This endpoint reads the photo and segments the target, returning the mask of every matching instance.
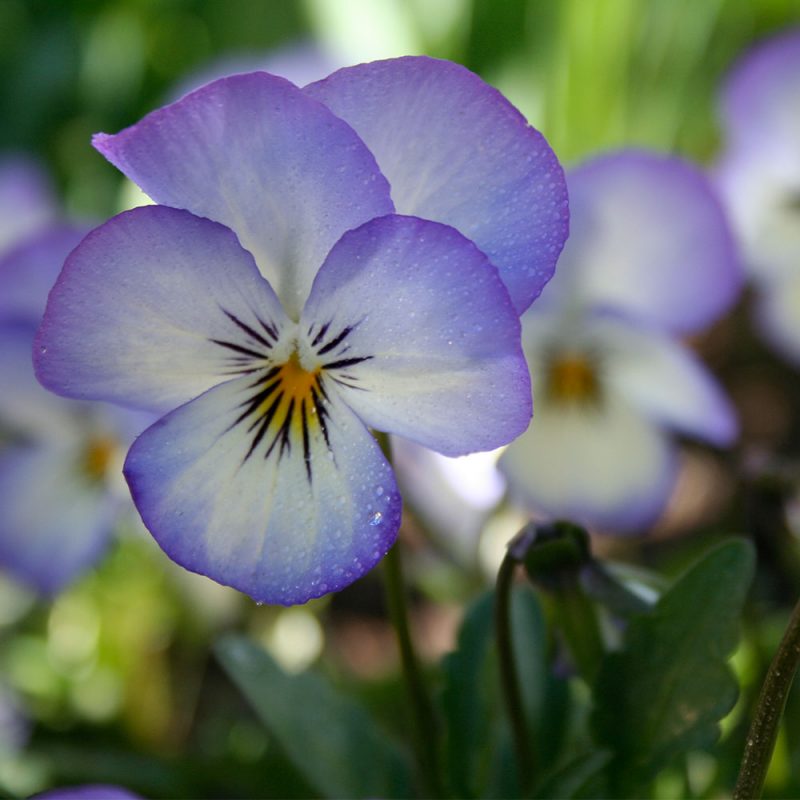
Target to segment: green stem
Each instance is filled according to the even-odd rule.
[[[604,655],[605,650],[594,605],[585,593],[576,575],[565,578],[553,593],[555,611],[557,618],[575,665],[586,682],[591,685]]]
[[[397,542],[384,559],[384,569],[386,596],[390,618],[396,633],[406,687],[411,707],[414,744],[421,774],[425,782],[427,792],[434,797],[443,797],[444,793],[439,776],[438,760],[438,721],[414,649],[410,633],[399,546]]]
[[[777,736],[780,722],[792,682],[800,661],[800,600],[794,609],[783,637],[767,673],[756,707],[749,731],[739,773],[733,793],[733,800],[753,800],[760,797]]]
[[[498,573],[495,597],[495,629],[498,654],[501,688],[507,712],[511,725],[521,793],[525,793],[529,787],[534,773],[534,751],[532,747],[525,717],[513,645],[511,622],[511,594],[514,572],[518,561],[507,551]]]

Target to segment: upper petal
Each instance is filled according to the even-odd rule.
[[[67,256],[89,230],[87,226],[59,225],[46,228],[14,247],[0,258],[0,317],[23,317],[38,322],[42,317],[49,292],[56,280]]]
[[[371,221],[344,235],[331,252],[317,276],[299,325],[310,341],[309,356],[332,376],[347,403],[371,427],[401,435],[449,455],[492,449],[508,442],[526,428],[531,415],[530,379],[520,344],[520,324],[504,285],[484,254],[452,227],[416,218],[391,215]]]
[[[690,332],[709,324],[733,303],[741,287],[742,278],[734,244],[722,209],[705,176],[698,169],[677,158],[641,152],[622,152],[592,160],[568,173],[571,211],[571,235],[558,266],[558,272],[542,300],[552,303],[582,302],[590,306],[606,306],[637,316],[677,332]]]
[[[800,157],[797,153],[797,143],[800,139],[800,29],[795,29],[762,42],[736,63],[723,88],[721,100],[721,110],[729,147],[734,148],[767,147],[794,153],[795,163],[800,162]]]
[[[371,218],[393,210],[386,183],[371,153],[348,125],[285,79],[259,72],[222,78],[145,117],[141,122],[113,136],[98,134],[93,141],[98,150],[157,202],[181,208],[222,223],[234,231],[280,297],[288,314],[296,319],[321,261],[343,232]]]
[[[270,377],[242,378],[220,385],[163,418],[136,440],[126,461],[125,472],[135,502],[146,526],[169,556],[184,567],[245,592],[258,601],[291,605],[343,588],[375,565],[393,543],[400,523],[400,499],[391,470],[375,441],[329,386],[322,394],[292,402],[278,391],[278,403],[269,409],[252,403]]]
[[[37,376],[46,387],[66,396],[106,400],[154,410],[167,410],[200,394],[209,387],[245,369],[247,359],[266,355],[287,320],[275,295],[233,233],[223,226],[177,209],[149,205],[121,214],[92,232],[70,256],[50,296],[35,348]]]
[[[369,146],[390,183],[396,211],[451,224],[476,243],[498,269],[519,314],[528,307],[551,276],[568,231],[568,206],[562,168],[545,140],[500,93],[461,65],[420,56],[399,58],[346,68],[304,89],[349,123]]]

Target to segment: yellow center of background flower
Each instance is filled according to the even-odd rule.
[[[579,354],[565,354],[554,358],[547,366],[546,383],[546,395],[548,399],[560,404],[585,404],[594,403],[599,400],[601,388],[595,366],[586,356]]]

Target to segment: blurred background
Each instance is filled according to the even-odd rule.
[[[753,42],[800,22],[797,0],[203,0],[0,0],[0,155],[27,155],[48,171],[67,219],[99,221],[138,201],[119,173],[89,146],[93,132],[115,132],[206,79],[239,68],[265,66],[303,84],[340,66],[403,54],[427,54],[460,62],[503,91],[546,137],[565,167],[610,148],[635,144],[710,164],[720,147],[715,98],[726,70]],[[338,595],[296,609],[259,608],[240,594],[174,568],[131,518],[120,524],[119,536],[101,564],[58,596],[46,601],[0,574],[0,796],[22,796],[56,785],[91,781],[123,784],[149,797],[304,797],[312,793],[221,672],[210,651],[212,641],[227,628],[248,631],[290,672],[321,662],[325,671],[369,703],[391,730],[404,703],[378,577],[372,574]],[[800,447],[800,384],[796,370],[771,355],[752,332],[745,301],[694,344],[726,385],[741,415],[743,436],[734,454],[689,448],[682,482],[659,528],[647,540],[597,542],[601,553],[636,566],[674,572],[720,533],[746,533],[756,538],[761,563],[747,636],[735,662],[750,699],[800,586],[800,559],[796,545],[800,511],[791,514]],[[411,507],[402,531],[415,553],[409,570],[415,586],[414,625],[423,655],[432,660],[452,647],[462,604],[491,582],[501,546],[525,518],[506,507],[473,525],[469,542],[452,542]],[[790,715],[767,786],[773,797],[800,792],[800,713]],[[695,763],[706,796],[714,796],[735,766],[735,738],[728,769]],[[759,473],[746,494],[739,491],[751,469]],[[667,775],[661,797],[675,796]],[[800,712],[798,692],[789,706]],[[736,729],[737,711],[726,730]]]

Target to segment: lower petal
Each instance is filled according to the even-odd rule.
[[[645,529],[655,521],[663,509],[676,479],[677,467],[674,453],[666,437],[656,428],[619,400],[610,397],[603,405],[562,407],[542,402],[528,431],[509,446],[500,460],[500,469],[508,479],[512,494],[531,508],[554,518],[567,518],[593,528],[616,533],[629,533]]]
[[[242,409],[254,408],[251,401],[259,386],[243,378],[220,385],[166,416],[140,436],[129,453],[124,471],[143,521],[166,553],[180,565],[247,593],[257,601],[291,606],[345,587],[373,567],[392,546],[400,524],[401,503],[393,475],[378,446],[363,425],[332,391],[325,394],[324,405],[284,404],[270,410],[264,408],[242,418]]]

